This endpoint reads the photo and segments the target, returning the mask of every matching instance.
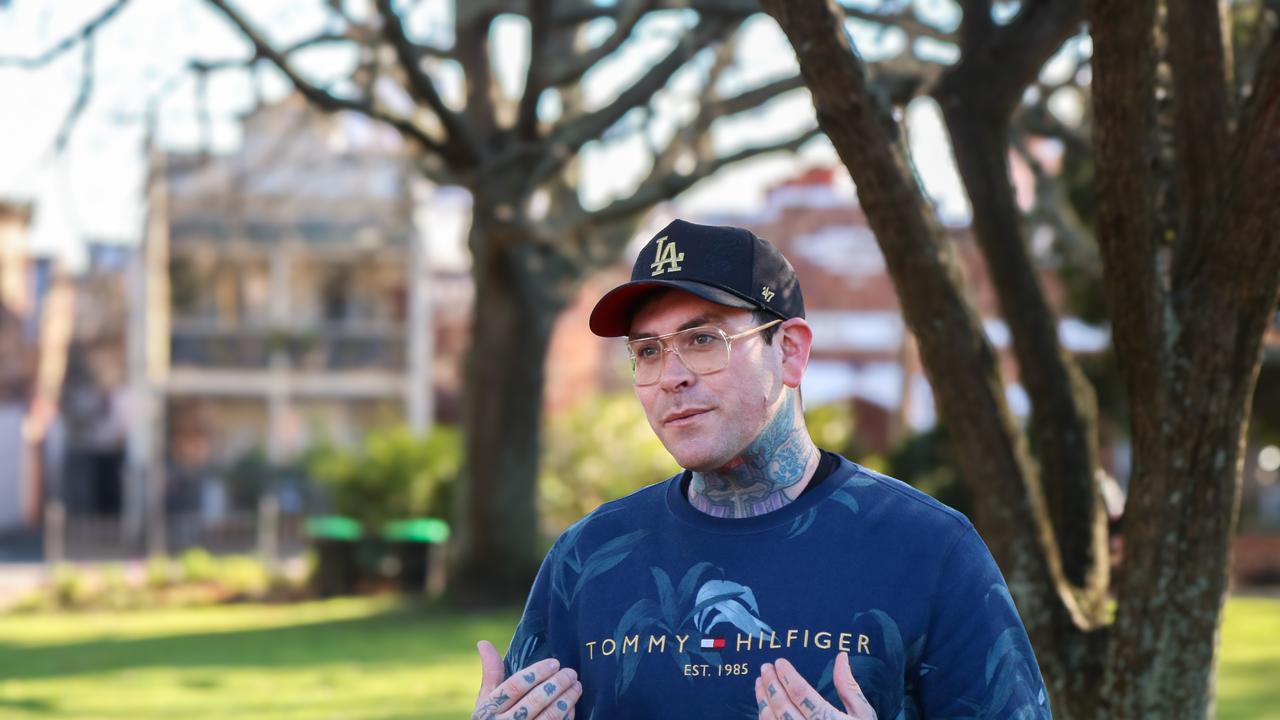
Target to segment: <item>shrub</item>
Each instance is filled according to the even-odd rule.
[[[539,483],[539,503],[548,531],[559,531],[603,503],[659,481],[677,472],[679,468],[649,427],[642,410],[630,392],[597,395],[548,420]]]
[[[101,574],[101,589],[100,603],[112,609],[123,609],[134,606],[137,602],[134,589],[126,577],[122,566],[118,564],[113,564],[106,567]]]
[[[851,404],[847,402],[836,402],[808,409],[804,412],[806,425],[813,440],[818,447],[840,454],[845,454],[852,457],[858,453],[852,451],[855,445],[855,415]]]
[[[249,555],[216,557],[201,548],[183,554],[178,562],[179,572],[174,574],[169,560],[162,557],[152,558],[146,565],[145,576],[131,580],[120,564],[107,565],[95,573],[70,565],[57,566],[52,574],[49,583],[11,607],[12,612],[33,612],[45,610],[133,610],[146,608],[203,606],[241,600],[298,600],[306,597],[297,581],[282,575],[273,576],[261,562]]]
[[[305,464],[309,475],[326,492],[333,512],[356,519],[368,529],[377,529],[389,520],[428,516],[449,518],[451,490],[461,465],[461,446],[457,432],[451,428],[437,427],[424,436],[400,426],[371,432],[357,450],[343,450],[323,445],[309,452]]]
[[[157,555],[149,558],[146,563],[145,574],[145,584],[148,589],[155,590],[163,588],[171,584],[174,580],[173,575],[172,565],[167,556]]]
[[[93,586],[88,577],[78,567],[63,564],[58,566],[54,569],[52,581],[52,597],[54,605],[60,607],[78,607],[90,604],[93,599]]]
[[[181,569],[181,581],[189,583],[201,583],[215,581],[218,577],[218,561],[206,550],[202,548],[194,548],[183,553],[179,560],[179,565]]]
[[[229,556],[221,559],[217,573],[217,582],[230,596],[240,598],[259,598],[265,596],[272,585],[270,574],[262,563],[253,557],[242,556]]]

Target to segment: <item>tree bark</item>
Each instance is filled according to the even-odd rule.
[[[456,587],[466,600],[488,603],[519,602],[526,595],[541,557],[536,512],[536,485],[545,361],[554,322],[565,303],[567,286],[553,267],[531,260],[529,252],[537,244],[531,228],[495,219],[503,207],[478,191],[471,238],[476,295],[464,399],[465,467],[457,498],[459,534],[455,568]]]
[[[973,208],[972,229],[990,270],[1003,316],[1009,326],[1020,375],[1032,404],[1031,430],[1036,440],[1039,474],[1067,580],[1081,589],[1090,616],[1101,616],[1109,575],[1105,510],[1094,473],[1098,465],[1096,438],[1096,403],[1091,385],[1058,340],[1056,317],[1045,297],[1026,241],[1023,222],[1009,174],[1009,117],[1000,98],[988,98],[982,88],[992,70],[975,63],[968,67],[963,57],[955,71],[946,76],[935,94],[942,108],[958,169]]]
[[[1240,450],[1259,363],[1262,333],[1276,310],[1280,270],[1280,83],[1280,37],[1264,54],[1253,93],[1229,142],[1226,167],[1205,169],[1207,155],[1183,150],[1177,173],[1205,205],[1183,220],[1176,244],[1157,237],[1154,200],[1155,0],[1092,0],[1090,10],[1094,47],[1095,148],[1098,171],[1098,231],[1108,309],[1130,396],[1135,462],[1126,517],[1126,566],[1115,624],[1099,628],[1068,589],[1030,462],[1005,409],[990,350],[962,294],[958,273],[904,160],[865,86],[864,73],[832,2],[765,0],[794,47],[824,130],[849,168],[920,347],[942,416],[957,431],[956,451],[966,483],[980,498],[977,523],[1005,572],[1035,646],[1058,718],[1202,718],[1211,712],[1216,633],[1226,592],[1228,564],[1239,500]],[[1058,413],[1081,409],[1069,363],[1059,362],[1052,316],[1035,283],[1005,166],[1011,83],[1044,63],[1022,52],[1008,66],[961,61],[939,89],[962,176],[973,200],[975,229],[992,269],[1029,389],[1043,407]],[[979,58],[1008,57],[991,49],[1014,40],[990,23],[985,2],[967,5],[961,45],[980,49]],[[1091,478],[1084,498],[1062,499],[1095,522],[1097,506]],[[1177,51],[1186,77],[1188,59],[1223,45],[1196,41]],[[1059,3],[1032,3],[1007,28],[1029,23]],[[1195,76],[1226,84],[1222,65],[1209,64]],[[1200,88],[1196,97],[1218,98],[1218,89]]]
[[[1228,6],[1221,0],[1172,0],[1166,4],[1167,14],[1164,30],[1168,40],[1167,57],[1172,77],[1174,149],[1178,160],[1174,179],[1176,188],[1178,250],[1172,275],[1174,286],[1182,285],[1200,266],[1205,248],[1196,241],[1211,231],[1226,183],[1223,176],[1224,160],[1229,151],[1229,125],[1232,118],[1233,85],[1230,56],[1230,24],[1223,21]]]
[[[1093,6],[1098,70],[1117,62],[1119,70],[1095,75],[1099,163],[1100,208],[1107,208],[1097,232],[1106,259],[1108,300],[1126,372],[1134,424],[1135,464],[1126,516],[1140,520],[1126,524],[1126,574],[1118,590],[1119,603],[1104,692],[1109,717],[1203,718],[1212,712],[1216,644],[1239,505],[1242,444],[1260,360],[1262,334],[1275,311],[1280,273],[1280,213],[1274,200],[1280,192],[1280,40],[1274,41],[1254,81],[1255,90],[1232,138],[1206,137],[1203,142],[1231,148],[1212,159],[1182,148],[1179,174],[1185,194],[1201,194],[1201,208],[1180,224],[1171,278],[1159,273],[1155,253],[1139,255],[1132,232],[1126,225],[1134,213],[1128,193],[1149,180],[1140,153],[1128,165],[1123,148],[1145,137],[1142,115],[1135,116],[1132,100],[1150,80],[1150,9],[1098,2]],[[1227,83],[1221,63],[1209,65],[1210,82]],[[1136,290],[1135,300],[1155,312],[1149,318],[1125,303]],[[1176,57],[1203,52],[1194,45],[1170,52]],[[1197,95],[1214,97],[1215,91],[1199,87]]]
[[[953,444],[966,486],[979,499],[975,522],[1006,575],[1033,644],[1044,653],[1039,657],[1054,704],[1061,709],[1082,702],[1090,675],[1067,668],[1063,657],[1089,654],[1090,638],[1075,630],[1086,623],[1062,575],[1055,541],[1025,443],[1007,408],[994,354],[965,295],[959,266],[912,174],[904,150],[889,139],[884,113],[867,92],[864,70],[851,47],[834,3],[766,0],[764,9],[775,17],[797,52],[802,74],[812,93],[819,123],[854,178],[860,202],[875,233],[903,305],[905,320],[916,334],[923,362],[942,415],[953,434]]]
[[[1078,27],[1084,10],[1080,0],[1064,0],[1060,2],[1028,4],[1010,24],[998,26],[991,21],[989,6],[980,2],[967,6],[961,36],[961,59],[944,76],[934,94],[943,111],[959,173],[970,198],[973,215],[971,226],[986,261],[1011,337],[1022,381],[1032,402],[1031,431],[1036,441],[1039,474],[1067,579],[1080,591],[1080,600],[1095,622],[1101,618],[1109,576],[1105,509],[1094,473],[1098,465],[1096,441],[1096,403],[1091,385],[1058,340],[1056,316],[1042,293],[1008,168],[1010,120],[1026,87],[1036,79],[1045,63]]]

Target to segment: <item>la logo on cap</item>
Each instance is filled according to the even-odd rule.
[[[677,253],[675,242],[669,242],[665,236],[656,239],[655,261],[650,266],[653,270],[651,276],[660,275],[667,271],[677,272],[681,270],[680,262],[684,259],[684,253]]]

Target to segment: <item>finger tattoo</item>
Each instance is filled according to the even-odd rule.
[[[523,707],[517,709],[513,716],[514,720],[527,720],[529,712],[527,708]]]
[[[536,677],[535,673],[531,671],[521,676],[526,682],[531,684],[535,681]]]
[[[553,695],[556,689],[556,684],[549,682],[542,687],[547,696]]]

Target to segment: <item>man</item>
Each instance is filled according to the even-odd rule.
[[[964,516],[899,482],[817,448],[805,429],[799,390],[813,340],[800,289],[790,264],[771,244],[742,229],[698,225],[676,220],[643,247],[629,282],[605,294],[592,312],[590,327],[598,336],[626,336],[634,370],[635,392],[654,431],[685,472],[599,508],[564,532],[544,560],[504,664],[491,644],[479,643],[484,678],[474,718],[763,718],[767,720],[1050,716],[1041,675],[1005,584],[985,545]]]

